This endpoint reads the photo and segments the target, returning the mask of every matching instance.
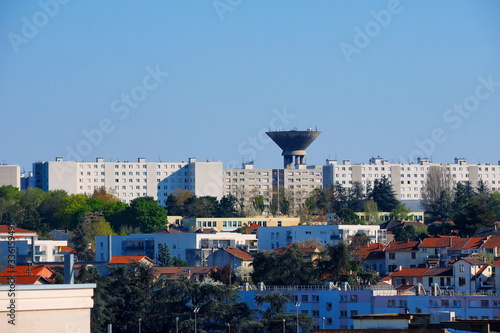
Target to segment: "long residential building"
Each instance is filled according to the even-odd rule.
[[[219,248],[240,247],[249,250],[257,250],[257,240],[255,234],[244,234],[224,232],[225,233],[163,233],[141,234],[133,234],[125,236],[111,236],[112,247],[111,245],[112,256],[141,256],[145,255],[152,259],[156,259],[161,247],[167,245],[171,255],[183,260],[186,260],[190,266],[206,266],[207,257]],[[108,257],[108,236],[98,236],[95,238],[96,244],[96,260],[103,260]]]
[[[0,165],[0,186],[8,186],[8,185],[21,189],[21,183],[20,166],[16,165]]]
[[[398,199],[416,211],[420,210],[421,191],[432,169],[445,173],[451,183],[468,182],[474,187],[481,180],[493,191],[500,191],[500,165],[482,164],[469,164],[465,158],[455,158],[454,163],[432,163],[428,158],[420,158],[414,163],[393,163],[378,157],[370,159],[368,163],[353,164],[346,159],[341,163],[335,160],[327,160],[325,165],[310,165],[298,164],[293,167],[286,168],[256,169],[252,163],[244,163],[241,168],[224,169],[222,162],[199,162],[192,158],[185,162],[148,162],[143,158],[139,158],[137,162],[105,162],[103,158],[97,158],[95,162],[66,161],[57,157],[55,161],[37,162],[33,164],[34,186],[46,190],[62,189],[71,194],[89,194],[101,186],[110,190],[123,201],[128,203],[135,198],[145,196],[153,196],[162,206],[170,193],[187,190],[198,196],[210,195],[219,198],[230,194],[247,200],[256,195],[264,195],[265,205],[265,213],[269,211],[270,202],[273,194],[284,194],[290,201],[302,202],[312,191],[334,185],[341,185],[349,190],[357,181],[365,187],[373,186],[375,180],[386,177],[392,184]]]

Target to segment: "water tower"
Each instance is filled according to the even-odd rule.
[[[294,168],[294,156],[295,158],[295,167],[301,165],[305,165],[305,157],[307,148],[321,133],[321,131],[314,131],[310,128],[306,131],[291,130],[289,131],[271,131],[265,133],[283,150],[282,155],[284,158],[284,168],[289,169]]]

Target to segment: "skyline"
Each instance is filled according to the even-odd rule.
[[[225,167],[253,159],[257,168],[277,168],[282,166],[281,150],[263,133],[268,130],[316,127],[322,133],[308,149],[307,164],[322,165],[327,158],[365,163],[374,155],[394,162],[428,157],[437,163],[451,163],[455,157],[466,157],[469,163],[498,163],[500,156],[494,144],[500,137],[496,124],[500,117],[500,2],[446,1],[442,2],[380,1],[361,3],[319,1],[311,3],[220,1],[169,3],[101,2],[93,1],[84,4],[70,1],[44,0],[32,3],[4,2],[0,3],[0,76],[1,134],[0,163],[21,165],[22,170],[30,171],[33,161],[53,161],[56,156],[87,161],[102,157],[107,161],[133,161],[142,156],[148,161],[215,160],[223,161]]]

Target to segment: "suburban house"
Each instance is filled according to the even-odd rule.
[[[420,241],[393,241],[388,244],[383,251],[385,252],[385,259],[386,271],[387,273],[394,272],[397,268],[401,267],[410,268],[415,268],[420,266],[421,261],[418,255]]]
[[[233,270],[239,267],[249,267],[253,261],[253,257],[247,252],[241,249],[232,247],[226,248],[220,248],[216,251],[211,254],[207,257],[207,266],[214,266],[223,267],[229,265]]]
[[[481,259],[476,257],[467,257],[458,260],[453,263],[453,271],[455,291],[460,292],[475,292],[481,290],[489,290],[494,289],[492,274],[492,267]]]
[[[382,243],[373,243],[366,247],[362,247],[355,251],[354,250],[354,255],[363,260],[364,265],[362,269],[369,269],[377,271],[381,276],[385,275],[386,273],[385,254],[384,250],[386,245]]]
[[[200,267],[194,266],[196,267],[156,267],[153,269],[153,273],[157,279],[161,279],[176,280],[186,278],[191,281],[202,281],[205,277],[209,277],[213,274],[219,271],[219,267]]]

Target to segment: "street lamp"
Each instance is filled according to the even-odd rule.
[[[228,329],[228,333],[231,333],[231,327],[230,323],[227,323]]]
[[[178,327],[179,323],[179,317],[178,316],[175,318],[176,322],[176,333],[180,332],[179,331],[179,325]]]
[[[322,329],[324,329],[325,321],[326,318],[324,317],[322,317]]]
[[[141,324],[142,318],[138,318],[139,332],[140,333],[141,333]]]
[[[283,321],[283,333],[285,333],[285,326],[286,320],[285,319],[281,320]]]
[[[199,307],[195,307],[194,311],[193,309],[195,320],[195,324],[194,328],[195,328],[194,332],[197,333],[197,315],[200,309]]]
[[[296,311],[296,322],[297,328],[296,332],[299,333],[299,323],[298,314],[299,308],[301,304],[301,302],[297,302],[295,303]]]

